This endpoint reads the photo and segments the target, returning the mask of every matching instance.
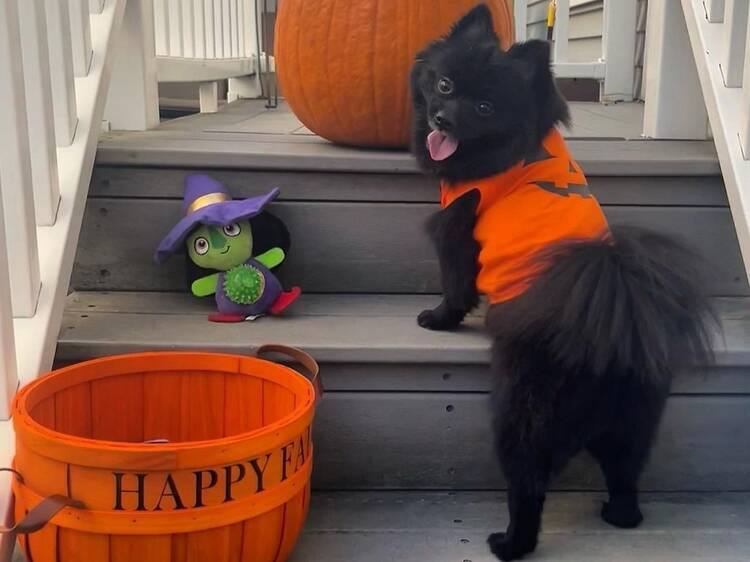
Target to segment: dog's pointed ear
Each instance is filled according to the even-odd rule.
[[[472,42],[484,40],[493,40],[498,41],[497,35],[494,28],[492,14],[487,4],[481,3],[471,10],[454,24],[448,38],[462,38]]]
[[[540,40],[530,40],[525,42],[515,44],[507,52],[508,56],[522,63],[523,74],[532,85],[540,80],[548,80],[552,78],[551,63],[551,51],[549,42]]]

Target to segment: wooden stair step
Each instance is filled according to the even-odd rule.
[[[177,130],[158,129],[142,132],[113,132],[102,135],[98,147],[96,165],[112,165],[203,168],[223,168],[269,170],[293,170],[370,173],[417,173],[417,168],[410,154],[404,151],[372,150],[337,146],[315,136],[301,135],[181,131]],[[612,140],[593,139],[589,140],[568,140],[568,146],[588,175],[617,175],[632,176],[655,175],[719,175],[720,169],[713,141],[694,141]]]
[[[458,331],[452,333],[423,330],[416,323],[417,313],[439,303],[439,297],[424,295],[327,295],[307,294],[282,317],[262,319],[238,325],[215,324],[207,321],[207,315],[214,311],[213,299],[198,299],[186,293],[126,292],[75,292],[68,296],[57,358],[63,361],[77,360],[82,357],[151,349],[207,349],[237,353],[249,353],[258,345],[276,340],[306,348],[323,362],[354,363],[408,363],[487,364],[490,356],[490,341],[484,332],[481,311],[471,316]],[[717,363],[728,366],[750,366],[750,298],[718,298],[714,301],[722,319],[725,334],[716,343]]]
[[[306,291],[324,293],[436,293],[440,291],[437,258],[424,229],[425,220],[439,208],[435,202],[328,201],[280,201],[269,208],[286,222],[292,235],[292,250],[279,275],[286,285],[301,285]],[[153,254],[160,241],[181,216],[181,199],[106,197],[89,199],[84,217],[71,285],[78,290],[178,291],[185,287],[184,256],[178,255],[160,267],[153,262]],[[631,205],[604,205],[604,210],[611,223],[639,226],[681,238],[702,257],[702,270],[711,294],[719,296],[742,296],[750,294],[730,210],[723,206]]]
[[[396,492],[319,492],[313,494],[307,522],[290,562],[382,562],[389,559],[404,562],[495,562],[486,545],[486,537],[507,525],[507,507],[505,495],[491,492],[461,492],[457,493],[400,491]],[[656,560],[663,562],[744,562],[750,558],[750,528],[745,524],[750,518],[750,493],[730,493],[646,494],[642,496],[643,524],[636,530],[616,529],[605,524],[597,517],[604,494],[586,493],[552,493],[547,496],[540,544],[532,560],[563,562],[638,562]],[[12,562],[27,562],[18,550]]]
[[[154,293],[74,293],[69,297],[58,348],[58,362],[65,363],[108,354],[149,350],[208,350],[250,354],[261,343],[280,342],[305,348],[320,360],[328,391],[315,423],[318,460],[313,482],[318,489],[500,489],[504,486],[490,443],[490,414],[487,397],[492,384],[488,366],[490,342],[482,330],[482,315],[472,316],[465,327],[455,333],[433,333],[417,327],[415,317],[420,310],[437,303],[437,297],[396,295],[304,295],[288,316],[237,325],[210,324],[205,317],[214,309],[210,300],[201,302],[186,294]],[[750,450],[736,444],[750,441],[750,299],[717,299],[725,331],[716,348],[719,364],[713,368],[682,373],[676,379],[653,460],[643,479],[644,489],[653,491],[680,490],[750,490]],[[597,467],[585,455],[577,458],[553,485],[556,490],[598,490],[604,487]]]
[[[507,506],[504,494],[468,492],[452,493],[408,492],[317,493],[313,495],[309,518],[301,539],[290,562],[381,562],[389,559],[404,562],[497,562],[486,546],[486,538],[492,532],[503,530],[507,524]],[[576,562],[636,562],[647,561],[674,562],[744,562],[750,558],[750,493],[724,494],[647,494],[641,499],[645,522],[636,530],[617,529],[603,523],[598,514],[604,495],[587,493],[551,493],[547,498],[539,547],[531,558],[535,561]]]

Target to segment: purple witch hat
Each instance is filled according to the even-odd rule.
[[[220,226],[225,226],[257,215],[262,212],[266,205],[275,199],[279,193],[278,188],[274,188],[267,194],[242,200],[233,200],[225,186],[207,175],[191,174],[186,177],[182,210],[185,216],[175,225],[159,245],[154,258],[157,263],[163,263],[181,247],[189,233],[200,224],[210,224]]]

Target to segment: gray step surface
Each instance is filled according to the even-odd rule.
[[[278,109],[267,110],[261,100],[244,100],[222,106],[218,113],[188,116],[163,123],[156,129],[144,132],[116,132],[104,134],[100,140],[96,163],[101,165],[205,167],[265,170],[291,170],[384,173],[414,173],[417,169],[406,151],[376,151],[336,146],[314,135],[303,127],[283,102]],[[639,103],[612,105],[572,103],[571,107],[573,127],[564,130],[573,152],[588,174],[639,176],[648,175],[719,175],[718,161],[712,141],[663,141],[641,140],[637,134],[643,114],[643,106]]]
[[[307,523],[290,562],[495,562],[485,543],[487,535],[504,528],[507,523],[507,506],[504,494],[471,492],[451,493],[414,492],[333,492],[313,494]],[[648,494],[641,497],[645,522],[637,530],[619,530],[604,524],[597,515],[604,495],[587,493],[551,493],[546,502],[539,548],[527,560],[566,562],[746,562],[750,557],[750,493],[733,493]],[[13,562],[27,562],[18,551]]]
[[[319,493],[312,496],[311,510],[305,530],[290,562],[495,562],[484,541],[490,533],[505,529],[507,518],[506,500],[503,494],[467,492],[457,493],[386,492],[382,493]],[[636,530],[621,530],[608,526],[599,519],[598,514],[603,496],[596,494],[574,493],[548,494],[539,546],[536,552],[526,558],[531,561],[583,562],[747,562],[750,558],[750,494],[657,494],[644,496],[641,502],[646,521]]]
[[[58,362],[65,363],[108,354],[149,350],[208,350],[248,354],[261,343],[280,342],[305,348],[320,360],[328,391],[315,423],[316,447],[319,457],[313,481],[317,489],[502,489],[503,485],[490,441],[490,414],[487,396],[492,384],[488,366],[490,342],[482,330],[481,313],[471,317],[464,328],[454,333],[434,333],[419,328],[414,320],[419,310],[437,303],[436,297],[371,295],[305,295],[287,316],[237,325],[213,325],[205,319],[213,304],[180,294],[132,293],[73,293],[69,298],[58,348]],[[750,449],[737,444],[750,442],[750,299],[717,299],[725,334],[716,344],[718,366],[681,373],[676,379],[656,449],[643,481],[644,490],[676,490],[750,491]],[[556,490],[600,490],[603,486],[597,466],[582,455],[553,483]]]

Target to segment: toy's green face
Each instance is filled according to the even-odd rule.
[[[187,239],[188,253],[192,261],[201,268],[226,271],[235,266],[242,264],[252,257],[253,240],[249,221],[245,220],[222,227],[213,225],[203,225],[189,235]]]

